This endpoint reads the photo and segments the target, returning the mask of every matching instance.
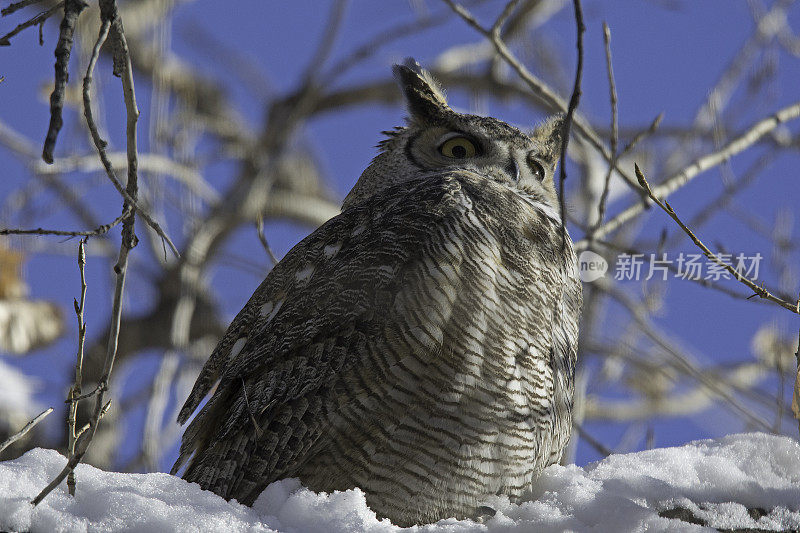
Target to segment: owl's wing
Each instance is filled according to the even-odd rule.
[[[186,429],[173,474],[189,461],[183,477],[223,496],[250,503],[269,482],[286,476],[301,461],[325,427],[323,412],[332,397],[348,402],[347,394],[340,389],[345,381],[354,381],[357,369],[373,366],[367,345],[388,333],[396,298],[403,298],[404,290],[415,281],[407,279],[410,266],[422,261],[433,232],[467,209],[458,180],[441,178],[395,187],[334,217],[293,248],[265,279],[231,325],[202,370],[177,420],[184,424],[217,382],[215,393]],[[422,340],[422,351],[436,352],[442,342],[434,336]],[[249,480],[260,478],[258,486]]]

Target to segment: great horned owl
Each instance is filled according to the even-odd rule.
[[[515,500],[525,496],[543,468],[559,460],[570,435],[581,289],[571,241],[564,242],[553,175],[560,148],[561,119],[551,118],[529,135],[497,119],[457,113],[448,106],[442,92],[426,71],[410,60],[393,68],[407,101],[409,120],[379,144],[380,152],[344,200],[342,211],[298,244],[273,269],[234,320],[205,365],[177,420],[184,424],[215,384],[216,390],[185,431],[174,474],[189,460],[182,477],[220,495],[250,505],[272,481],[295,476],[314,492],[362,488],[373,511],[401,526],[473,515],[487,498],[501,493]]]

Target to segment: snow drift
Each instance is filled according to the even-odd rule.
[[[465,533],[469,532],[578,531],[714,531],[701,524],[720,529],[756,528],[764,530],[800,530],[800,444],[789,437],[752,433],[694,442],[681,446],[612,456],[583,468],[575,466],[548,468],[537,483],[538,500],[516,505],[499,498],[493,504],[498,513],[484,523],[451,519],[404,530],[378,518],[366,505],[363,494],[358,489],[319,495],[301,487],[297,480],[285,480],[270,485],[251,508],[228,501],[168,474],[127,474],[106,472],[81,464],[76,471],[78,486],[75,498],[67,495],[65,485],[55,489],[36,509],[28,503],[64,466],[66,459],[53,450],[35,449],[16,460],[0,463],[0,530],[43,532],[126,531],[157,532],[379,532],[404,531]]]

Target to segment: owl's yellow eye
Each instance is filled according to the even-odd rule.
[[[473,157],[476,155],[477,149],[474,143],[466,137],[453,137],[444,142],[439,148],[440,153],[446,157],[456,159],[461,159]]]

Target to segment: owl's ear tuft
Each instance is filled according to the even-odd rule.
[[[403,91],[412,120],[423,120],[449,109],[443,89],[428,71],[424,69],[412,58],[407,58],[404,63],[394,65],[393,72]]]
[[[563,140],[563,129],[567,116],[563,113],[559,113],[550,117],[536,127],[530,135],[532,139],[539,142],[542,147],[541,157],[546,162],[554,169],[559,159]]]

